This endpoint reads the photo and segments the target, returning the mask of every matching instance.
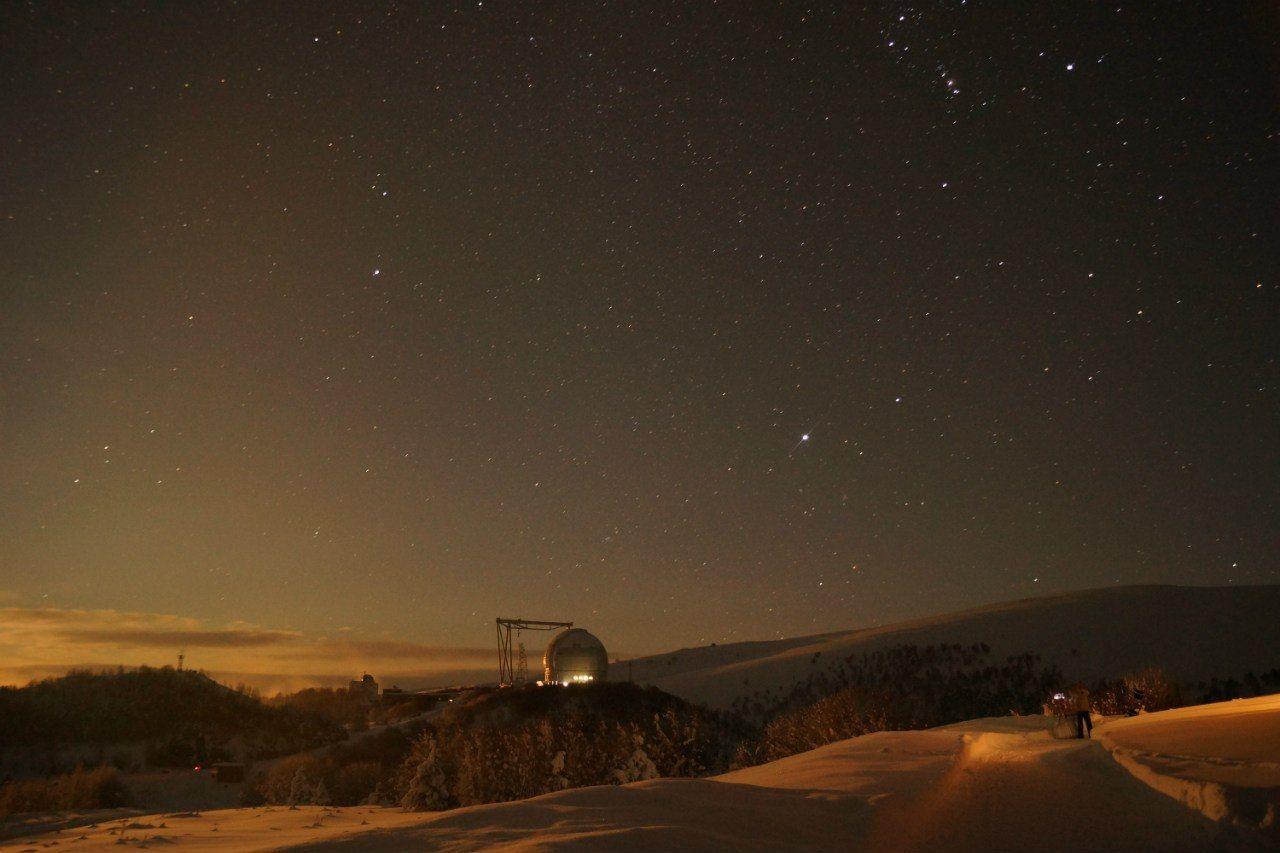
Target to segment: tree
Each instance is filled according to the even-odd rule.
[[[448,808],[450,797],[445,774],[440,761],[438,747],[433,737],[427,736],[421,741],[418,751],[418,762],[408,787],[400,803],[406,808],[419,811],[438,811]]]
[[[291,783],[287,805],[294,806],[311,804],[314,792],[303,768],[299,767],[296,772]]]

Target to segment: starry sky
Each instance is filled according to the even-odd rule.
[[[418,650],[488,650],[495,615],[572,620],[597,632],[615,654],[845,629],[1054,591],[1134,583],[1247,584],[1280,582],[1277,218],[1277,14],[1269,3],[984,3],[224,3],[3,3],[0,18],[0,601],[14,623],[45,625],[39,663],[153,660],[305,641],[317,672],[334,641],[358,656],[397,640],[406,670]],[[9,631],[0,647],[13,655],[34,636]]]

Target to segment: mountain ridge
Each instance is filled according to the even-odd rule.
[[[1147,665],[1161,666],[1174,677],[1188,683],[1280,666],[1280,585],[1189,586],[1146,584],[1086,589],[1011,600],[885,624],[800,637],[688,648],[620,663],[630,678],[715,707],[726,707],[740,697],[763,691],[784,691],[827,664],[868,651],[904,644],[987,643],[995,658],[1027,652],[1037,653],[1046,665],[1057,664],[1069,680],[1114,677]]]

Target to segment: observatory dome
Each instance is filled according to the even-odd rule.
[[[573,628],[561,632],[549,643],[544,658],[545,684],[569,684],[602,681],[607,678],[608,661],[605,648],[598,638],[581,628]]]

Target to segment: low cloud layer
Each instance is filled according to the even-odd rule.
[[[33,679],[61,674],[70,669],[173,664],[178,650],[186,650],[189,664],[207,671],[224,682],[251,684],[267,691],[342,684],[368,670],[386,682],[412,686],[480,681],[493,678],[495,653],[493,649],[432,646],[405,641],[347,636],[328,638],[243,624],[212,626],[195,619],[173,615],[102,610],[0,607],[0,684],[23,684]]]

